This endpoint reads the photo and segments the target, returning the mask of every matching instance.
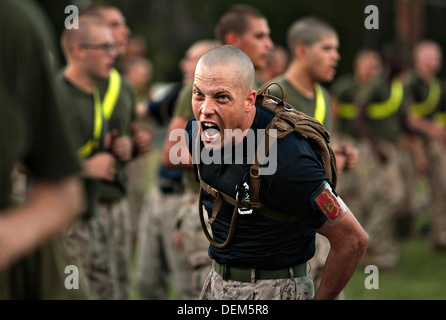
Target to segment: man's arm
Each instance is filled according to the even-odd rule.
[[[168,133],[164,145],[162,155],[162,164],[168,168],[176,168],[180,169],[193,170],[192,158],[189,152],[185,135],[182,135],[185,131],[185,128],[189,120],[183,117],[177,116],[172,118],[170,123]],[[179,136],[179,140],[173,139]],[[175,133],[181,133],[181,135],[178,135]],[[173,151],[179,151],[176,153]],[[173,156],[176,159],[172,159]],[[179,161],[179,164],[175,164]]]
[[[152,136],[149,132],[145,130],[141,130],[136,122],[132,122],[131,126],[132,134],[132,140],[134,147],[134,152],[135,156],[138,156],[146,154],[150,152],[152,148]]]
[[[0,213],[0,270],[5,269],[15,261],[24,256],[43,243],[67,228],[73,221],[84,209],[84,196],[81,183],[77,176],[72,176],[59,181],[44,181],[38,182],[32,187],[30,195],[26,202],[17,207],[8,209]]]
[[[348,209],[343,218],[333,226],[326,223],[320,228],[315,231],[323,235],[329,240],[331,248],[327,258],[319,289],[316,293],[314,299],[321,300],[335,299],[344,288],[352,276],[359,261],[362,257],[368,244],[368,236],[354,216]]]

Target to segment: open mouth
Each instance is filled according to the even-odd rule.
[[[219,127],[215,124],[210,122],[201,122],[202,136],[203,141],[208,143],[213,142],[219,139],[220,137],[220,131]]]

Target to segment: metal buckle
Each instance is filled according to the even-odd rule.
[[[259,169],[253,168],[253,166],[251,166],[250,171],[250,173],[251,177],[256,178],[260,178]]]

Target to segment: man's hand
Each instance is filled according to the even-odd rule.
[[[134,121],[131,126],[132,131],[133,135],[133,143],[137,151],[138,156],[139,155],[149,153],[152,147],[152,138],[150,133],[146,131],[142,130],[139,129],[137,124]]]
[[[115,179],[116,169],[116,159],[111,153],[107,152],[100,152],[89,158],[84,160],[84,170],[83,175],[90,178],[107,180],[108,181],[112,181]]]
[[[133,148],[133,143],[131,138],[127,136],[120,136],[118,130],[113,130],[106,139],[106,144],[109,143],[109,148],[113,154],[117,157],[118,160],[123,161],[127,161],[131,160],[132,156]]]
[[[337,172],[339,173],[343,171],[345,167],[347,162],[347,158],[345,154],[344,153],[342,148],[336,145],[335,144],[332,148],[335,155],[336,161]]]
[[[355,147],[350,144],[346,144],[343,149],[346,156],[347,162],[346,160],[345,169],[347,171],[351,171],[355,169],[359,161],[359,150]]]

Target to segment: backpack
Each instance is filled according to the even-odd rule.
[[[201,225],[205,235],[212,245],[218,248],[223,248],[229,245],[234,233],[237,217],[241,210],[254,211],[273,219],[284,221],[299,221],[298,217],[288,213],[277,211],[262,204],[259,198],[260,183],[261,181],[259,172],[261,165],[263,159],[259,159],[256,154],[255,163],[251,164],[249,183],[249,198],[241,196],[236,199],[212,187],[201,179],[201,171],[200,164],[197,165],[197,172],[200,183],[199,202],[199,216]],[[258,90],[255,104],[265,108],[274,114],[274,117],[265,130],[265,134],[263,140],[265,144],[265,151],[269,150],[270,129],[277,129],[277,134],[274,138],[280,139],[293,132],[303,137],[309,141],[312,148],[322,165],[325,175],[334,185],[333,191],[336,186],[337,180],[336,159],[333,151],[329,144],[330,142],[330,134],[320,122],[313,118],[297,110],[287,103],[287,95],[284,86],[279,82],[267,82]],[[202,200],[203,190],[215,198],[212,215],[207,222],[211,225],[216,218],[223,200],[234,206],[234,209],[227,239],[222,243],[217,243],[211,236],[207,228],[203,212]],[[281,99],[270,94],[268,88],[273,85],[277,85],[281,89],[282,95]],[[201,139],[197,136],[196,143],[198,144],[196,150],[200,150],[199,145]]]

